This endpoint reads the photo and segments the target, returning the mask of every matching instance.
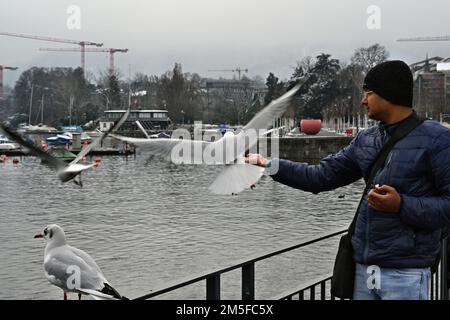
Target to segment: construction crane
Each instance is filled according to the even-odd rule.
[[[41,36],[38,36],[19,34],[3,32],[0,32],[0,35],[5,36],[17,37],[22,38],[45,41],[54,42],[65,43],[76,44],[80,46],[81,58],[81,67],[84,72],[85,68],[85,54],[86,46],[93,46],[102,47],[104,43],[98,43],[86,41],[81,41],[64,39]]]
[[[125,53],[129,51],[129,49],[108,48],[85,48],[84,51],[87,52],[109,52],[110,54],[110,71],[113,72],[114,70],[114,54],[117,52]],[[69,52],[80,52],[81,48],[41,48],[38,50],[43,51],[50,51]]]
[[[235,68],[237,69],[217,69],[207,70],[210,71],[227,72],[237,72],[238,74],[238,79],[241,80],[241,72],[248,72],[248,69],[242,69],[239,67]]]
[[[3,99],[3,70],[11,70],[13,71],[18,69],[18,67],[12,67],[0,65],[0,99]]]
[[[450,36],[438,36],[436,37],[423,37],[405,38],[399,39],[396,41],[403,42],[422,41],[450,41]]]

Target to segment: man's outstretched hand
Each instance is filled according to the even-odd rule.
[[[259,154],[248,154],[245,158],[245,163],[253,164],[258,166],[266,168],[268,160],[261,155]]]
[[[368,202],[369,206],[379,211],[391,213],[398,213],[400,210],[401,202],[401,198],[396,189],[388,185],[384,185],[380,186],[376,185],[375,188],[371,189],[368,194]]]

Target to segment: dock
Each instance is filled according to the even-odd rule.
[[[126,149],[128,150],[123,149],[111,148],[103,148],[101,149],[91,150],[88,155],[89,156],[126,156],[133,155],[135,154],[135,150],[134,148]],[[0,154],[4,154],[9,157],[14,157],[14,156],[18,157],[27,156],[34,156],[33,154],[23,149],[17,149],[15,150],[4,150],[0,151]],[[71,152],[75,154],[79,154],[80,150],[68,150]]]

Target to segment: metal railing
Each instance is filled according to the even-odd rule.
[[[348,229],[344,229],[327,234],[321,236],[298,244],[285,247],[275,251],[238,262],[230,266],[217,270],[215,270],[194,276],[188,279],[182,280],[137,298],[137,300],[141,300],[153,298],[202,281],[206,281],[206,300],[221,300],[221,275],[240,268],[242,273],[241,282],[241,294],[242,300],[255,300],[255,263],[293,250],[297,249],[346,233]],[[335,300],[336,298],[330,294],[331,279],[331,274],[324,278],[318,279],[305,284],[300,287],[281,294],[273,298],[277,300]],[[442,246],[440,263],[437,271],[432,275],[430,283],[430,299],[435,300],[448,300],[449,294],[447,284],[447,236],[440,241]]]

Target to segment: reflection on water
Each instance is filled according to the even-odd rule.
[[[143,295],[178,280],[216,268],[224,267],[253,255],[274,250],[348,225],[356,207],[362,187],[362,182],[330,192],[313,195],[278,184],[269,177],[264,177],[254,190],[248,190],[236,196],[218,196],[210,194],[207,188],[221,168],[212,166],[178,166],[139,156],[135,158],[105,157],[99,167],[83,175],[84,188],[80,189],[73,183],[62,184],[51,169],[44,166],[35,158],[25,157],[19,165],[0,164],[0,243],[0,299],[62,299],[62,291],[48,283],[44,276],[42,264],[45,245],[43,239],[33,239],[33,235],[42,231],[47,224],[56,223],[65,229],[69,243],[88,252],[98,263],[109,282],[123,294],[131,298]],[[308,247],[256,264],[256,299],[267,299],[311,279],[329,273],[336,249],[337,238],[322,244]],[[222,299],[240,299],[240,270],[222,277]],[[204,299],[204,283],[163,296],[163,298]]]

